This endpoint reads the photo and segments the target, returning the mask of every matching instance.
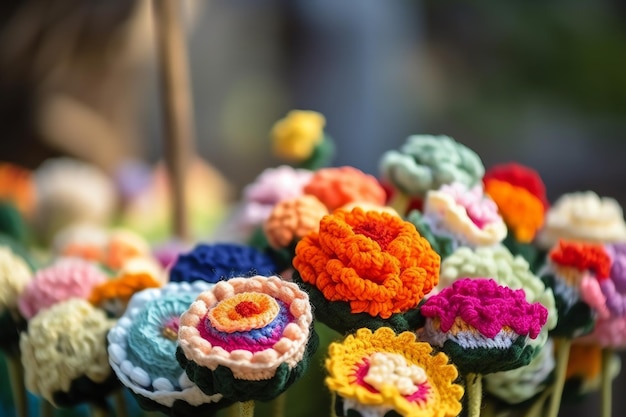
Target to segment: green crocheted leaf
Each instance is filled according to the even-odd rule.
[[[454,239],[446,236],[434,234],[428,224],[424,222],[422,214],[418,210],[413,210],[408,214],[407,220],[414,225],[422,237],[423,237],[429,242],[431,246],[440,256],[442,260],[446,258],[454,252]]]
[[[307,159],[299,164],[296,165],[296,168],[308,169],[312,171],[329,166],[336,152],[336,148],[333,140],[328,134],[324,134],[323,140],[315,147],[311,156]]]

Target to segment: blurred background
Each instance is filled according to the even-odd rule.
[[[265,168],[279,163],[271,156],[268,134],[272,124],[293,108],[317,110],[327,117],[327,131],[338,145],[334,165],[352,165],[376,176],[380,154],[401,144],[413,133],[447,134],[478,152],[487,168],[498,162],[517,161],[535,168],[544,177],[551,200],[566,192],[590,189],[626,204],[626,2],[615,0],[602,0],[501,2],[334,0],[181,0],[185,12],[193,90],[197,152],[233,186],[235,196]],[[113,175],[131,158],[154,164],[161,159],[163,148],[150,2],[146,0],[18,0],[0,3],[0,121],[3,137],[0,143],[0,159],[35,168],[46,158],[68,154],[94,163]],[[563,409],[562,415],[589,415],[598,410],[594,394],[576,406]],[[626,406],[617,394],[614,415],[626,415]],[[615,392],[626,386],[622,375]]]

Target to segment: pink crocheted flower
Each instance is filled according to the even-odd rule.
[[[473,279],[466,278],[457,281],[437,294],[431,297],[422,305],[420,312],[426,319],[426,324],[418,333],[420,338],[442,348],[462,371],[484,374],[512,369],[528,364],[536,352],[536,348],[527,343],[528,338],[535,339],[539,334],[548,317],[548,310],[539,303],[528,304],[524,290],[513,290],[508,287],[499,285],[492,279]]]
[[[18,301],[18,307],[22,315],[27,319],[34,317],[40,310],[48,308],[57,303],[72,298],[88,299],[94,287],[106,281],[107,277],[104,272],[90,262],[76,258],[61,258],[49,267],[39,270],[27,286]]]
[[[344,166],[342,167],[321,169],[315,172],[309,183],[304,188],[304,193],[316,196],[331,211],[353,202],[372,203],[379,206],[385,205],[386,195],[384,190],[376,178],[350,166]]]

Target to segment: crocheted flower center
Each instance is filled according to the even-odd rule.
[[[231,333],[237,331],[247,331],[262,328],[271,323],[279,313],[280,308],[276,300],[267,294],[251,292],[244,292],[233,296],[220,302],[208,312],[207,318],[210,322],[211,326],[222,332]]]
[[[398,354],[378,352],[363,360],[354,373],[355,382],[369,391],[373,393],[378,393],[386,386],[394,386],[398,391],[407,401],[411,402],[422,403],[427,401],[430,392],[430,388],[426,374],[423,368],[415,365],[408,365],[404,357]]]
[[[172,341],[176,341],[178,333],[180,317],[174,316],[164,321],[164,322],[161,328],[161,334],[167,339]]]
[[[352,228],[352,229],[355,234],[360,234],[365,236],[377,242],[380,246],[382,250],[386,250],[388,245],[394,240],[395,234],[393,230],[388,228],[388,227],[385,223],[377,222],[364,222]]]

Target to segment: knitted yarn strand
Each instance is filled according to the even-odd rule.
[[[252,417],[254,416],[254,412],[255,404],[253,400],[248,400],[250,401],[240,402],[240,417]]]
[[[612,413],[612,377],[610,368],[613,354],[613,350],[610,348],[604,348],[602,351],[602,369],[601,390],[602,394],[601,411],[601,417],[611,417]]]
[[[565,380],[567,366],[571,344],[571,339],[563,338],[559,338],[556,353],[557,362],[555,369],[555,375],[554,390],[549,405],[548,413],[545,415],[548,417],[556,417],[558,416]]]
[[[468,373],[466,376],[466,390],[468,397],[468,417],[480,417],[482,401],[482,375],[475,373]]]

